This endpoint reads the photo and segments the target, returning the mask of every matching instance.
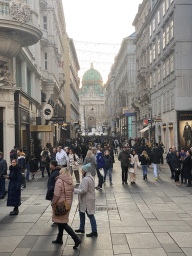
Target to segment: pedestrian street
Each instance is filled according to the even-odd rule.
[[[27,183],[27,188],[22,191],[22,204],[19,208],[19,216],[8,216],[11,208],[6,206],[7,195],[0,203],[0,256],[59,256],[64,255],[68,256],[72,255],[77,256],[113,256],[111,255],[126,256],[130,255],[137,256],[142,256],[146,255],[155,256],[162,256],[166,255],[173,256],[192,255],[192,188],[188,188],[184,185],[180,186],[176,186],[174,182],[170,177],[170,172],[166,163],[161,169],[161,176],[159,180],[155,182],[152,166],[148,169],[148,180],[144,182],[141,168],[136,176],[136,185],[130,185],[130,180],[127,185],[122,185],[120,164],[116,156],[112,177],[114,186],[110,187],[108,175],[105,185],[102,190],[96,191],[96,217],[98,228],[98,238],[89,238],[84,235],[78,235],[83,241],[77,250],[73,249],[74,241],[64,233],[63,240],[63,245],[52,244],[52,240],[56,238],[58,232],[57,227],[51,227],[52,221],[51,215],[52,209],[49,201],[45,200],[47,181],[47,176],[41,179],[41,174],[37,173],[35,180]],[[70,214],[70,224],[74,230],[79,228],[79,216],[77,206],[77,195],[74,195],[73,205]],[[85,234],[91,232],[91,226],[87,217]]]

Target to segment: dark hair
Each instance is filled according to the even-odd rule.
[[[3,158],[3,153],[1,152],[0,153],[0,154]]]
[[[13,158],[12,160],[11,158],[11,163],[14,161],[18,162],[17,161],[17,159]]]
[[[58,164],[56,160],[52,160],[50,163],[54,166],[56,167]]]

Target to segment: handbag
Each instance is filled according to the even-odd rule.
[[[54,208],[53,208],[55,215],[60,216],[64,215],[68,212],[69,212],[71,208],[67,202],[66,199],[65,188],[64,183],[63,181],[64,190],[65,200],[60,202],[57,202]]]
[[[99,171],[102,177],[103,176],[104,178],[104,169],[102,168],[103,169],[99,169]]]
[[[134,163],[131,163],[130,166],[130,168],[134,168]]]
[[[136,171],[132,168],[130,168],[129,171],[129,173],[134,173]]]

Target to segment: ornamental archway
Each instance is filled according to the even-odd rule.
[[[88,116],[87,123],[87,127],[90,133],[91,131],[92,133],[92,129],[95,128],[96,130],[96,118],[92,116],[90,116],[89,118]]]

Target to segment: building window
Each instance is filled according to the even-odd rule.
[[[173,53],[170,57],[170,72],[173,72],[174,70],[174,60]]]
[[[157,14],[158,24],[160,24],[160,9]]]
[[[152,88],[152,75],[150,75],[149,80],[150,88]]]
[[[167,92],[167,111],[171,110],[170,109],[170,94],[171,93]]]
[[[169,25],[166,29],[166,44],[170,43],[169,42]]]
[[[163,3],[163,8],[162,6],[163,10],[163,16],[165,16],[165,0]]]
[[[158,100],[158,113],[160,116],[161,112],[161,97],[159,97]]]
[[[169,59],[167,59],[167,63],[165,64],[167,64],[166,71],[167,77],[170,73],[170,63]]]
[[[166,37],[165,39],[166,36],[164,31],[163,33],[163,50],[165,48],[166,44]]]
[[[27,67],[27,93],[30,97],[31,95],[31,73],[29,69]]]
[[[163,78],[165,78],[166,74],[165,76],[166,63],[164,61],[163,66]]]
[[[48,60],[47,53],[45,53],[45,70],[48,70]]]
[[[149,34],[151,38],[152,35],[152,25],[150,25],[149,28]]]
[[[174,36],[173,31],[173,21],[171,21],[170,26],[170,40],[172,40]]]
[[[47,29],[47,16],[43,16],[43,27],[46,31]]]
[[[171,92],[171,110],[175,109],[174,108],[174,89],[172,89]]]
[[[157,85],[156,84],[156,72],[154,70],[153,75],[153,86]]]
[[[166,0],[166,8],[168,11],[169,7],[169,0]]]
[[[152,61],[152,49],[150,49],[150,54],[149,58],[151,58],[149,60],[151,65]]]
[[[156,47],[154,43],[153,48],[153,60],[155,60],[156,56]]]
[[[163,94],[163,111],[165,114],[166,110],[166,96],[167,95]]]
[[[161,51],[160,50],[160,37],[158,40],[158,50],[157,48],[158,52],[158,56],[159,55]]]
[[[153,31],[155,31],[155,17],[153,20]]]
[[[16,60],[16,86],[22,88],[22,63],[20,59],[20,58],[17,57]]]
[[[160,83],[161,79],[161,68],[159,66],[158,71],[158,83]]]

